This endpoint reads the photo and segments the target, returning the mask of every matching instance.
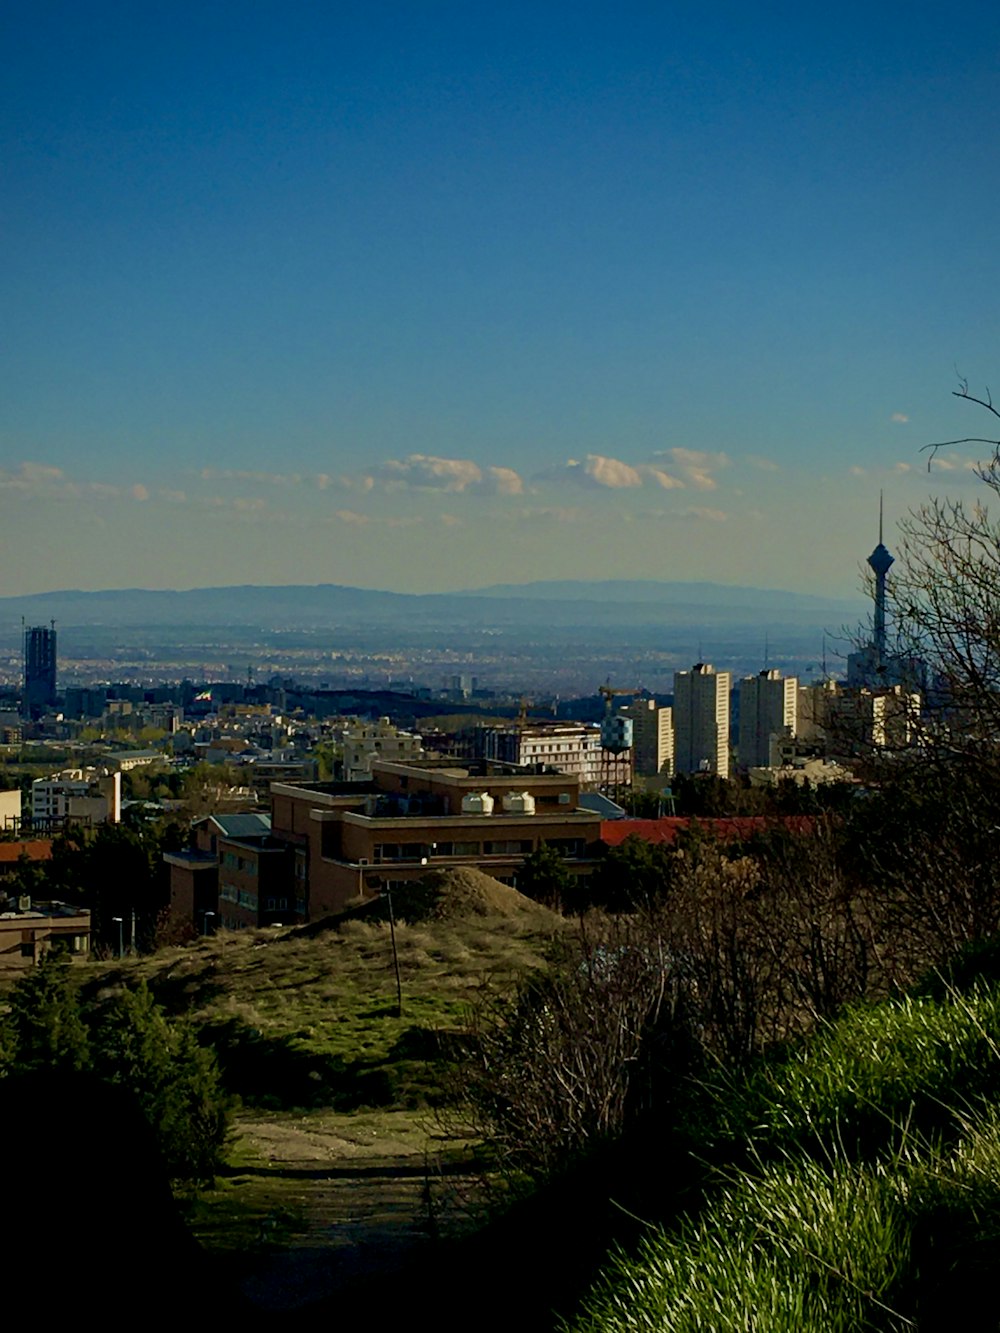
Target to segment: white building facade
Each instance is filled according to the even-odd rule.
[[[689,671],[675,672],[673,714],[675,771],[679,773],[712,772],[724,777],[729,776],[729,742],[731,673],[718,671],[709,663],[698,663]]]
[[[778,670],[770,669],[742,679],[739,686],[739,705],[738,757],[741,768],[767,766],[770,762],[772,736],[779,735],[794,737],[797,729],[799,684],[796,677],[783,678]]]

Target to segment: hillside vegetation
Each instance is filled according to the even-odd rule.
[[[87,992],[96,996],[143,979],[167,1011],[189,1015],[218,1056],[228,1088],[246,1103],[270,1109],[388,1107],[412,1109],[441,1101],[443,1076],[467,1027],[469,1006],[489,991],[508,991],[520,977],[544,966],[555,939],[568,928],[561,918],[484,875],[465,870],[421,886],[395,926],[403,1004],[398,1014],[390,928],[383,905],[335,923],[329,919],[299,929],[220,934],[185,947],[164,949],[148,957],[97,966]]]

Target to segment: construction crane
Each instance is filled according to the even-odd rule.
[[[613,687],[607,681],[598,688],[598,693],[604,697],[606,715],[611,712],[613,698],[620,696],[638,696],[645,693],[644,687],[628,688],[621,688]]]

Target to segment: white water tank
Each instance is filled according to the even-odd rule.
[[[502,804],[504,813],[535,815],[535,798],[528,792],[523,792],[509,792],[504,794]]]
[[[494,805],[494,798],[487,792],[470,792],[462,798],[462,813],[489,815],[493,813]]]

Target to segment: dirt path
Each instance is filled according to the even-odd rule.
[[[316,1114],[300,1117],[241,1117],[230,1194],[242,1189],[261,1213],[260,1252],[238,1283],[246,1299],[263,1312],[297,1310],[338,1293],[346,1285],[369,1277],[391,1277],[413,1256],[414,1249],[434,1236],[456,1233],[467,1219],[464,1204],[473,1183],[465,1167],[440,1161],[444,1143],[432,1136],[433,1126],[411,1113]],[[289,1235],[280,1236],[278,1218],[293,1219]]]

